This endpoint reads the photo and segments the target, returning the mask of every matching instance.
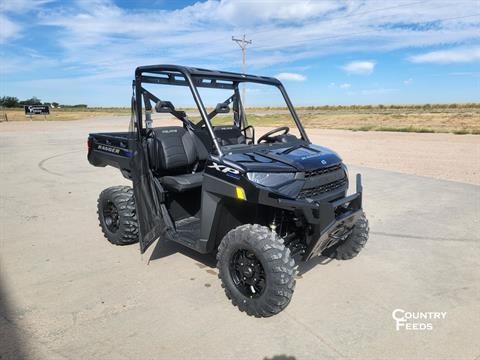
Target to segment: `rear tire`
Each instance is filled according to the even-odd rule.
[[[117,245],[126,245],[138,242],[138,224],[136,214],[135,202],[132,188],[128,186],[115,186],[106,189],[100,194],[97,205],[97,212],[100,226],[104,235],[110,243]]]
[[[357,221],[351,233],[345,240],[326,249],[322,255],[339,260],[348,260],[353,258],[357,256],[363,248],[368,240],[369,234],[369,226],[368,221],[365,215],[362,215]]]
[[[290,250],[284,246],[283,240],[265,226],[247,224],[238,227],[227,233],[220,243],[217,255],[219,274],[226,295],[231,301],[233,305],[238,307],[240,311],[245,311],[248,315],[258,317],[269,317],[283,311],[289,303],[294,291],[297,268],[294,261],[290,255]]]

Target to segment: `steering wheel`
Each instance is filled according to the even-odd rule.
[[[263,141],[269,143],[273,142],[276,140],[271,136],[274,134],[278,132],[282,132],[281,134],[275,135],[277,136],[284,135],[290,132],[288,131],[290,130],[288,126],[282,126],[284,127],[279,127],[268,132],[263,135],[258,139],[257,143],[261,143]]]

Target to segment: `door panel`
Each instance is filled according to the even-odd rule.
[[[136,149],[133,156],[131,164],[132,172],[133,187],[135,199],[137,220],[139,225],[139,234],[140,250],[143,254],[147,249],[162,233],[164,229],[164,223],[159,200],[160,196],[159,190],[156,185],[154,177],[150,169],[148,160],[146,140],[137,141],[135,143]]]

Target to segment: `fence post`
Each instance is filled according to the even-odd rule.
[[[0,122],[6,121],[7,123],[8,121],[8,117],[4,107],[2,106],[1,108],[2,112],[1,110]]]

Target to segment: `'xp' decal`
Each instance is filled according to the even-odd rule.
[[[237,170],[224,165],[216,164],[218,163],[213,162],[212,165],[208,166],[209,168],[213,168],[223,173],[239,174],[240,172]]]

